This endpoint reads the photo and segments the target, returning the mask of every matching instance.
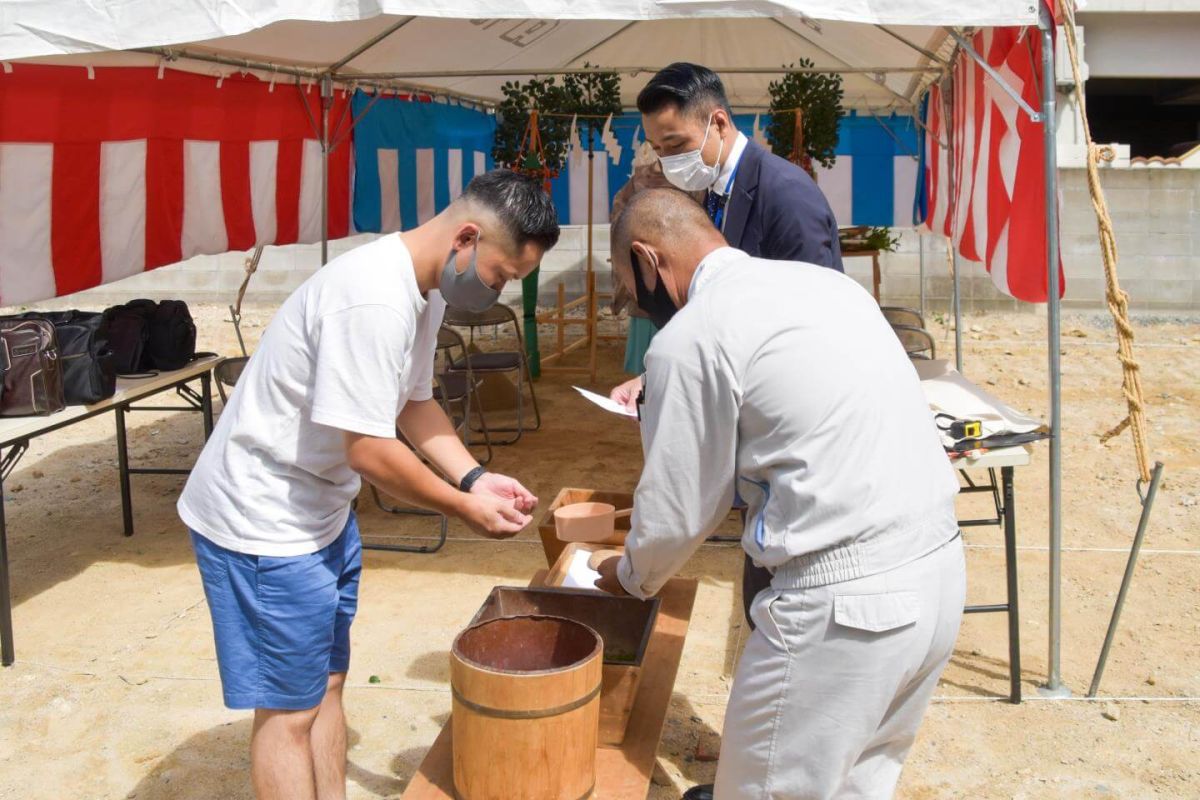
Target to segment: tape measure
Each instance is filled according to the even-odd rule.
[[[983,433],[981,420],[968,420],[958,419],[948,414],[938,412],[935,416],[935,422],[940,430],[948,432],[951,438],[957,440],[982,438]],[[949,421],[947,425],[939,424],[942,419]]]

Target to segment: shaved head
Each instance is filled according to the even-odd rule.
[[[659,273],[671,274],[672,278],[666,281],[667,290],[680,308],[686,300],[683,288],[688,286],[698,264],[710,252],[726,245],[724,237],[713,225],[703,207],[687,194],[679,190],[659,188],[644,190],[633,197],[612,226],[610,235],[611,255],[615,277],[636,297],[631,252],[636,259],[642,284],[652,291],[659,280]]]
[[[627,252],[634,240],[659,247],[666,247],[674,240],[692,235],[715,231],[703,207],[687,194],[676,189],[656,188],[640,192],[631,199],[611,230],[611,244],[613,252]]]

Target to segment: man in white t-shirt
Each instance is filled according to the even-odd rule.
[[[478,533],[499,539],[513,536],[528,524],[537,499],[516,480],[484,471],[464,446],[432,393],[435,345],[445,306],[480,312],[496,302],[505,284],[530,274],[560,235],[553,203],[536,181],[499,169],[476,177],[443,213],[412,231],[385,236],[333,260],[294,292],[278,311],[245,369],[179,500],[178,511],[190,530],[212,618],[225,703],[229,708],[256,709],[251,744],[251,776],[259,800],[339,800],[345,797],[345,725],[341,692],[349,662],[349,631],[356,609],[362,550],[351,503],[360,490],[360,475],[392,496],[461,519]],[[454,484],[439,477],[398,438],[397,431]]]

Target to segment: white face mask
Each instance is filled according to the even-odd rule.
[[[705,163],[702,156],[702,151],[711,129],[713,114],[710,115],[701,145],[698,149],[675,155],[660,157],[660,162],[665,177],[673,186],[684,191],[697,191],[709,189],[718,179],[720,170],[720,159],[723,152],[723,140],[721,140],[716,163],[710,166]]]

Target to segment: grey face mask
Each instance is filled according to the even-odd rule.
[[[461,273],[457,271],[456,252],[452,249],[442,271],[440,279],[440,291],[448,305],[459,310],[478,313],[488,310],[496,303],[502,292],[487,285],[480,277],[477,270],[478,244],[479,240],[477,236],[469,266]]]

